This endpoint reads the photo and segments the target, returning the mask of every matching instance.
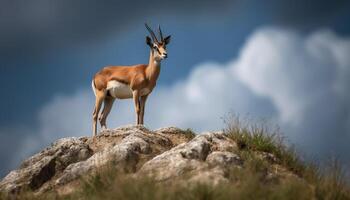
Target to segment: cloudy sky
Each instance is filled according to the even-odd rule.
[[[337,155],[345,165],[350,166],[350,93],[350,2],[346,0],[327,1],[313,0],[273,0],[261,2],[257,0],[239,1],[212,1],[208,0],[188,1],[183,0],[173,1],[156,0],[142,1],[106,1],[78,0],[74,1],[62,0],[38,0],[32,1],[0,0],[0,82],[2,94],[0,109],[0,177],[18,165],[20,161],[57,139],[63,137],[91,135],[91,119],[94,97],[90,87],[92,77],[102,66],[148,63],[149,50],[145,43],[145,37],[148,33],[143,24],[148,21],[153,27],[161,23],[164,34],[172,34],[172,40],[168,47],[169,58],[163,62],[158,85],[147,102],[145,121],[147,126],[153,129],[173,125],[185,128],[191,128],[198,132],[225,128],[222,118],[230,112],[257,118],[263,117],[279,125],[289,143],[294,145],[305,157],[321,160]],[[134,113],[131,100],[116,101],[107,123],[111,127],[134,123]]]

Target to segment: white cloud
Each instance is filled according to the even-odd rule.
[[[307,150],[319,154],[340,153],[345,155],[344,148],[350,149],[345,141],[350,140],[350,133],[349,124],[350,99],[348,93],[350,84],[350,40],[342,38],[328,30],[317,31],[307,36],[285,30],[271,29],[261,29],[253,35],[243,49],[234,69],[240,80],[257,94],[269,98],[277,108],[280,123],[294,143],[300,144]]]
[[[146,125],[152,128],[156,128],[173,125],[185,128],[192,128],[198,131],[220,129],[224,127],[221,117],[231,111],[254,116],[264,116],[277,121],[295,144],[300,144],[305,151],[322,153],[331,150],[342,153],[350,149],[343,141],[349,138],[350,116],[349,96],[350,74],[350,40],[342,38],[327,30],[319,30],[308,36],[285,30],[270,28],[258,29],[250,38],[243,47],[239,56],[227,64],[205,63],[196,66],[186,79],[170,86],[158,86],[148,100],[146,108]],[[45,145],[60,137],[91,135],[91,117],[94,99],[92,91],[88,88],[69,95],[58,95],[39,111],[39,129],[35,139],[29,139],[34,149],[39,147],[34,145],[32,141],[38,141],[36,145]],[[113,127],[134,122],[135,115],[131,100],[117,100],[108,119],[109,127]]]

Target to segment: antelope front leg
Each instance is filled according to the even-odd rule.
[[[141,96],[140,101],[141,99],[141,106],[140,104],[141,108],[140,119],[140,124],[144,124],[144,115],[145,105],[148,95],[143,95],[145,96]]]
[[[134,90],[133,93],[134,106],[135,108],[137,125],[140,124],[140,120],[139,122],[140,116],[139,118],[140,114],[140,110],[141,112],[140,105],[140,94],[138,90]]]

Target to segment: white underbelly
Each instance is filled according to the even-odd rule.
[[[132,98],[133,96],[132,91],[129,85],[113,80],[107,83],[107,90],[110,95],[115,98],[121,99]],[[144,88],[140,91],[140,95],[143,96],[148,94],[152,91],[148,88]]]
[[[129,85],[113,80],[114,81],[109,81],[107,84],[107,90],[112,97],[122,99],[128,98],[132,98],[132,91]]]

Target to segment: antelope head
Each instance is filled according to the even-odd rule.
[[[160,40],[158,40],[155,34],[150,27],[146,23],[145,25],[150,34],[151,38],[148,36],[146,36],[146,42],[149,47],[150,47],[154,57],[157,61],[163,60],[163,59],[167,58],[167,53],[166,46],[170,41],[170,35],[164,38],[163,39],[163,35],[160,26],[158,27],[158,31],[160,38]]]

